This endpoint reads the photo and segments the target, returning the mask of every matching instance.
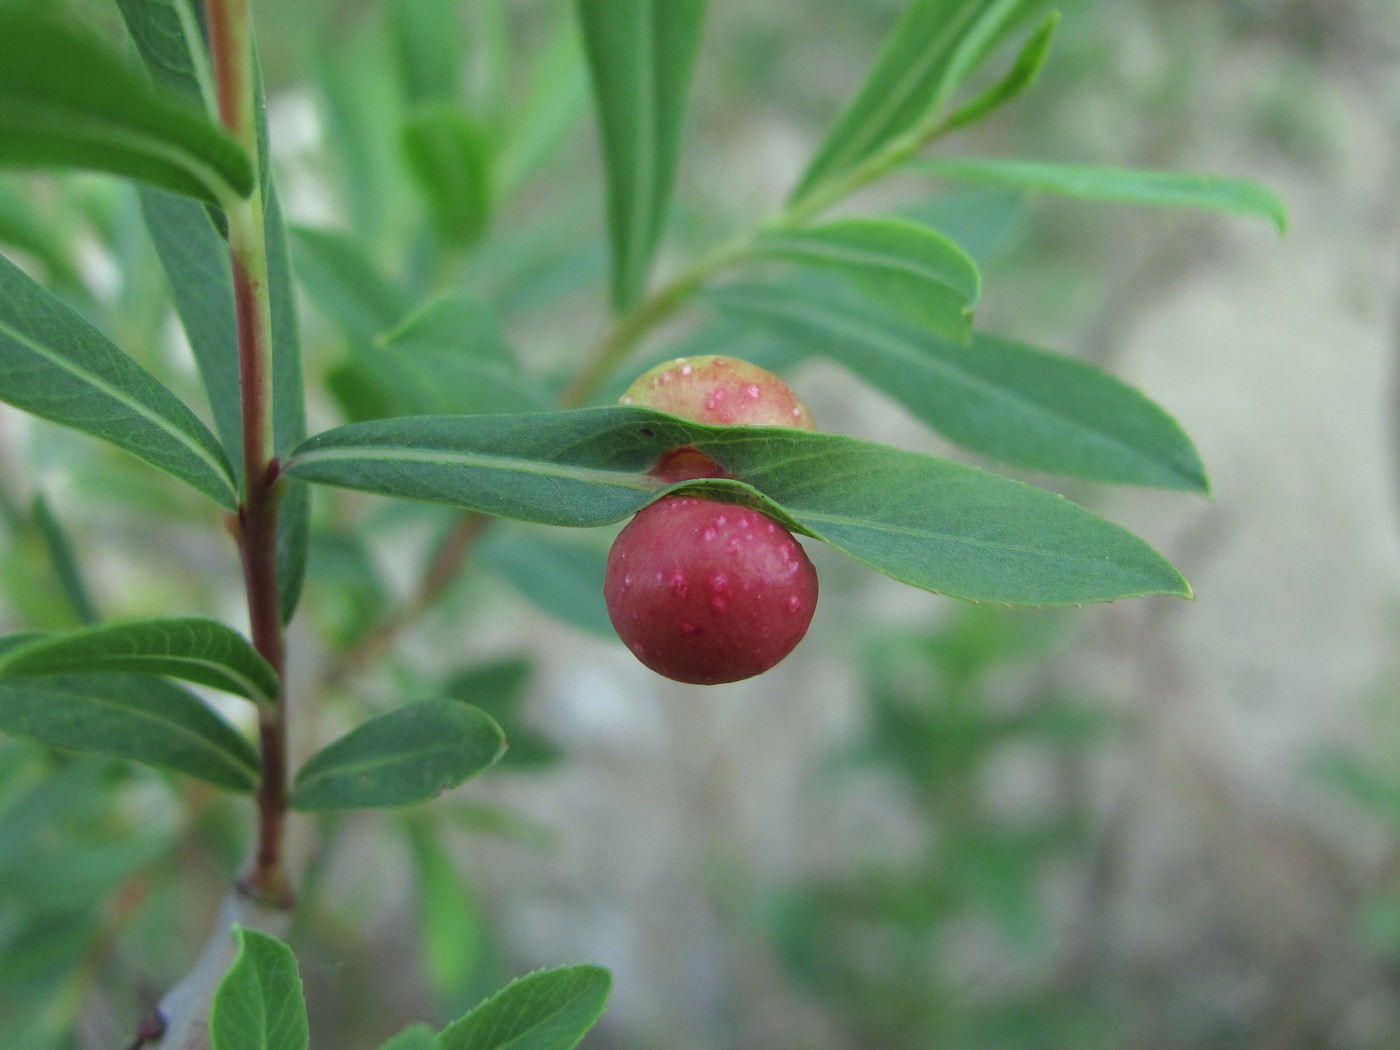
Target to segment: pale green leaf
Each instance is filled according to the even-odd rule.
[[[493,205],[492,166],[492,146],[484,131],[459,106],[443,103],[416,107],[404,122],[402,136],[407,164],[426,200],[437,234],[448,244],[464,246],[478,239],[487,226]]]
[[[501,576],[538,608],[564,622],[589,632],[610,638],[616,635],[601,594],[608,552],[602,545],[561,538],[541,530],[527,531],[518,527],[500,527],[490,530],[478,543],[475,556],[480,563]]]
[[[455,100],[464,88],[463,39],[457,4],[452,0],[391,0],[387,5],[388,35],[396,56],[400,81],[405,98],[410,104]]]
[[[1059,11],[1052,11],[1023,45],[1015,63],[1005,76],[961,107],[944,121],[944,130],[951,130],[973,124],[1029,88],[1035,81],[1048,56],[1060,15]]]
[[[290,948],[272,935],[235,924],[230,931],[238,947],[236,958],[216,991],[210,1008],[209,1029],[212,1050],[307,1050],[309,1043],[309,1027],[297,961]]]
[[[412,703],[366,722],[318,752],[298,772],[290,801],[293,808],[305,810],[341,809],[401,806],[430,799],[489,767],[503,754],[505,743],[501,730],[490,717],[469,705],[447,700]]]
[[[0,731],[32,738],[54,746],[97,752],[140,762],[193,776],[229,790],[246,793],[255,787],[259,765],[253,745],[193,694],[163,679],[145,675],[104,673],[0,677]]]
[[[654,252],[666,219],[680,151],[687,95],[705,16],[705,0],[576,0],[592,79],[607,178],[607,209],[613,256],[613,303],[620,313],[643,297]]]
[[[903,582],[960,597],[1017,604],[1072,604],[1147,593],[1190,594],[1189,587],[1172,566],[1139,539],[1056,495],[958,463],[839,435],[766,427],[709,427],[638,408],[619,407],[509,416],[415,418],[353,424],[312,437],[286,468],[293,477],[397,497],[444,503],[486,513],[557,525],[602,526],[632,515],[665,488],[647,472],[666,451],[691,444],[710,455],[735,478],[684,482],[679,488],[710,491],[717,497],[751,503],[788,524]]]
[[[611,987],[611,975],[602,967],[585,965],[538,971],[518,979],[445,1028],[439,1036],[440,1050],[572,1050],[603,1014]]]
[[[79,622],[94,625],[100,618],[66,531],[43,495],[35,495],[32,507],[32,518],[39,528],[49,555],[49,559],[67,600]]]
[[[895,219],[847,219],[804,230],[766,232],[756,239],[752,251],[758,257],[772,256],[841,275],[867,299],[949,339],[966,344],[970,336],[970,316],[980,297],[981,279],[976,263],[958,245],[937,232],[919,224]]]
[[[237,504],[232,468],[216,439],[180,400],[97,330],[0,256],[0,399],[41,417],[97,436],[176,476],[232,511]]]
[[[820,187],[837,181],[878,155],[919,143],[936,130],[955,92],[995,45],[1025,22],[1041,4],[1036,0],[912,0],[890,36],[871,75],[850,105],[842,112],[793,193],[794,205]]]
[[[1026,191],[1089,199],[1156,206],[1182,206],[1258,216],[1270,220],[1282,234],[1287,228],[1287,208],[1271,190],[1249,180],[1212,175],[981,158],[940,158],[914,162],[910,169],[948,180],[1010,187]]]
[[[218,621],[189,617],[119,621],[48,635],[0,655],[0,676],[79,672],[92,673],[141,672],[179,678],[259,701],[271,702],[278,693],[278,677],[275,671],[242,635]]]
[[[0,164],[27,167],[87,168],[131,177],[214,203],[248,196],[254,185],[254,173],[248,154],[220,127],[189,105],[166,98],[97,38],[49,15],[9,10],[0,14]]]
[[[294,225],[290,231],[296,274],[312,301],[328,318],[354,339],[371,342],[398,324],[409,310],[410,301],[403,289],[381,272],[368,257],[360,240],[338,231]]]

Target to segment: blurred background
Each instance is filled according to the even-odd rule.
[[[306,604],[294,628],[293,692],[307,696],[299,749],[305,755],[371,711],[440,691],[489,697],[514,746],[506,762],[432,806],[297,825],[307,876],[293,941],[307,986],[314,1046],[368,1048],[414,1019],[441,1022],[513,976],[539,966],[593,960],[615,973],[610,1010],[585,1046],[688,1050],[780,1048],[1386,1048],[1400,1045],[1400,64],[1400,7],[1387,0],[1067,0],[1055,47],[1037,87],[984,124],[939,143],[940,152],[1208,172],[1259,179],[1289,204],[1288,236],[1257,220],[1066,201],[896,177],[843,207],[919,215],[962,242],[985,268],[979,327],[1100,364],[1158,399],[1196,440],[1213,481],[1214,499],[1035,478],[1144,535],[1191,579],[1195,601],[1151,598],[1071,611],[984,609],[913,591],[816,548],[823,593],[810,636],[790,659],[760,680],[707,690],[670,684],[645,671],[610,635],[595,586],[609,537],[497,529],[435,608],[371,661],[375,618],[405,599],[450,515],[323,491]],[[525,127],[500,160],[498,207],[487,228],[445,246],[422,230],[452,220],[404,174],[395,131],[404,109],[390,3],[254,3],[268,86],[273,153],[293,236],[314,428],[366,413],[387,388],[355,348],[422,289],[469,290],[493,305],[506,338],[540,377],[562,376],[607,326],[602,184],[583,68],[564,5],[542,0],[461,4],[467,106]],[[39,748],[4,740],[0,754],[0,1010],[74,1047],[116,1046],[191,961],[242,854],[247,811],[183,783],[94,761],[57,761]],[[760,221],[780,205],[837,110],[859,86],[902,5],[892,0],[711,0],[663,272]],[[41,492],[109,616],[199,611],[243,622],[232,545],[178,487],[82,438],[0,409],[0,483],[8,507],[3,628],[62,626],[72,615],[48,569]],[[131,195],[108,179],[24,179],[0,178],[0,242],[196,402],[197,380]],[[832,367],[757,342],[746,350],[784,371],[823,428],[964,459],[896,405]],[[717,342],[699,309],[649,343],[629,367]],[[114,5],[87,0],[73,6],[120,34]]]

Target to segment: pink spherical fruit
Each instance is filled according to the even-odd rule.
[[[815,429],[810,410],[781,378],[763,368],[737,358],[714,355],[701,355],[679,358],[657,365],[640,376],[621,397],[622,404],[647,407],[701,423],[721,425],[776,425],[809,430]]]
[[[685,496],[670,496],[645,507],[619,534],[608,556],[604,593],[611,620],[619,635],[643,664],[670,679],[693,684],[720,684],[748,678],[768,670],[793,650],[807,632],[819,594],[816,572],[799,542],[776,521],[748,507]]]

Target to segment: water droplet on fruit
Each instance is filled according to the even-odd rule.
[[[717,613],[721,613],[725,611],[726,605],[725,599],[719,595],[715,595],[711,597],[709,604],[713,612]]]
[[[708,541],[716,539],[717,531],[713,525],[705,527],[702,533],[703,538]]]
[[[728,359],[717,357],[712,361],[713,367],[726,367],[729,363]]]
[[[689,376],[694,372],[693,366],[689,364],[682,365],[681,372],[682,376]]]
[[[631,395],[627,395],[622,398],[622,404],[627,405],[632,405],[634,400]]]
[[[669,370],[661,374],[659,378],[659,382],[664,383],[662,384],[669,383],[673,380],[673,374]]]
[[[670,579],[670,588],[673,594],[678,598],[684,598],[688,591],[688,584],[686,578],[681,573],[677,573]]]
[[[802,417],[803,413],[801,407],[794,406],[791,410],[791,414],[794,418],[799,419]]]
[[[746,386],[745,391],[748,398],[752,400],[758,400],[761,396],[761,391],[759,385],[755,383],[751,383]]]
[[[722,389],[717,389],[710,394],[706,401],[706,408],[710,411],[716,411],[725,399],[725,391]]]
[[[626,587],[630,587],[633,581],[633,578],[631,574],[624,575],[623,584],[624,588]]]
[[[729,579],[727,575],[723,573],[718,573],[710,581],[711,589],[716,592],[722,592],[728,589]]]
[[[716,525],[723,526],[727,524],[727,516],[721,515],[716,518]]]
[[[787,604],[788,610],[794,613],[798,612],[801,607],[801,598],[796,594],[794,594],[789,597]]]
[[[680,625],[681,634],[687,637],[693,637],[697,632],[696,625],[688,621],[683,621]]]

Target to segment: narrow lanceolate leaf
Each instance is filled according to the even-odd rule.
[[[794,191],[793,202],[797,203],[819,187],[836,181],[885,151],[919,143],[936,129],[954,93],[995,45],[1024,23],[1041,4],[1034,0],[913,0],[895,28],[865,85],[839,118]]]
[[[232,511],[237,501],[232,469],[217,440],[183,402],[94,328],[4,258],[0,256],[0,399],[41,417],[95,435],[172,474]]]
[[[202,6],[198,0],[117,0],[129,33],[155,82],[201,108],[211,109],[216,97],[212,70],[202,40],[201,18]]]
[[[1060,19],[1060,11],[1051,11],[1022,47],[1016,61],[1006,75],[984,91],[963,105],[943,122],[943,127],[949,131],[973,124],[1022,93],[1034,83],[1048,56],[1054,35]]]
[[[141,672],[169,676],[211,687],[259,701],[270,702],[277,696],[278,678],[275,671],[240,633],[216,621],[200,618],[163,618],[110,623],[47,636],[0,655],[0,677],[73,671],[90,673]]]
[[[410,104],[456,99],[464,90],[464,63],[462,34],[458,6],[451,0],[391,0],[387,7],[388,33],[395,55],[404,96]]]
[[[292,274],[280,199],[274,185],[267,188],[265,220],[273,350],[273,424],[275,453],[282,460],[307,436],[302,358]],[[299,600],[305,576],[310,527],[310,495],[300,486],[293,486],[284,498],[278,517],[277,563],[281,619],[290,622]]]
[[[50,16],[14,10],[0,15],[0,164],[27,167],[83,168],[128,176],[213,203],[247,196],[255,185],[250,158],[225,131],[189,105],[172,100],[152,88],[147,80],[96,38]]]
[[[234,924],[231,931],[238,948],[234,962],[220,984],[211,1004],[209,1019],[209,1033],[212,1050],[307,1050],[309,1043],[309,1026],[297,961],[289,947],[271,935]]]
[[[613,256],[613,297],[616,310],[623,311],[643,297],[654,252],[666,218],[680,150],[686,98],[704,21],[705,0],[576,0],[592,78],[607,178],[607,207]]]
[[[1134,389],[1099,369],[1011,341],[978,332],[969,348],[941,340],[838,292],[822,294],[817,286],[732,286],[713,292],[709,299],[732,316],[764,324],[797,351],[826,356],[850,369],[957,444],[1015,466],[1102,481],[1206,492],[1209,488],[1203,466],[1188,436],[1165,411]]]
[[[371,342],[400,322],[411,305],[407,293],[377,268],[362,249],[360,240],[335,230],[293,225],[289,232],[295,271],[310,299],[327,317],[353,339]]]
[[[424,1024],[417,1024],[404,1029],[380,1046],[379,1050],[439,1050],[439,1045],[436,1034],[431,1028]]]
[[[1212,175],[980,158],[941,158],[916,162],[911,169],[948,180],[1010,187],[1022,190],[1063,196],[1155,206],[1180,206],[1259,216],[1272,222],[1281,233],[1287,230],[1287,207],[1272,191],[1253,181]]]
[[[100,618],[67,533],[44,496],[40,494],[35,497],[32,506],[32,516],[43,537],[51,565],[70,606],[79,622],[86,624],[96,624]]]
[[[665,451],[692,444],[715,459],[734,478],[687,482],[678,487],[747,503],[903,582],[958,597],[1018,604],[1072,604],[1147,593],[1190,594],[1189,587],[1173,567],[1139,539],[1054,494],[965,465],[839,435],[774,428],[707,427],[643,409],[619,407],[526,415],[403,419],[350,425],[318,435],[307,442],[287,466],[293,477],[404,498],[433,501],[553,525],[602,526],[632,515],[666,488],[647,472]]]
[[[163,679],[147,675],[78,673],[35,676],[0,676],[0,731],[29,737],[54,746],[99,752],[183,773],[232,791],[251,792],[257,781],[258,755],[250,743],[191,692]]]
[[[430,799],[491,766],[505,750],[505,739],[499,727],[487,714],[461,702],[438,700],[410,704],[364,723],[313,756],[297,774],[291,800],[292,807],[304,810],[369,808],[405,805]]]
[[[213,224],[207,209],[201,203],[145,186],[138,192],[143,218],[166,275],[174,304],[194,356],[209,400],[215,426],[236,478],[241,481],[242,463],[242,417],[236,322],[228,245]]]
[[[800,231],[771,231],[755,240],[753,255],[778,257],[837,274],[846,279],[863,298],[938,334],[965,344],[970,337],[970,316],[980,296],[980,274],[974,261],[954,242],[923,225],[895,219],[848,219]]]
[[[572,626],[606,637],[615,636],[602,594],[607,555],[606,547],[595,543],[582,543],[540,530],[528,531],[518,528],[493,528],[477,543],[476,556],[480,563],[501,576],[538,608]]]
[[[516,980],[448,1026],[439,1035],[440,1050],[572,1050],[603,1014],[611,987],[611,974],[600,966],[584,965],[539,971]]]

